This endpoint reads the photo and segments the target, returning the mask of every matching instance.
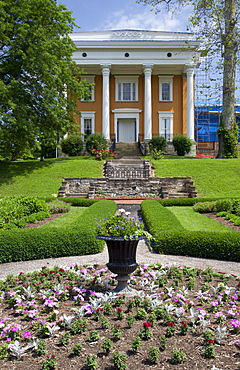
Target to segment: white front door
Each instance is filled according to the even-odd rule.
[[[122,118],[118,120],[117,135],[117,141],[120,142],[136,142],[136,121],[134,118],[124,119],[126,118]]]

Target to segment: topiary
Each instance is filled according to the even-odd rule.
[[[89,153],[91,152],[89,148],[98,149],[105,149],[109,146],[108,145],[107,141],[101,133],[95,132],[97,133],[90,134],[86,140],[86,147]]]
[[[174,149],[177,153],[178,156],[183,156],[191,151],[192,144],[192,140],[186,136],[182,134],[179,134],[175,135],[172,142]]]
[[[72,156],[76,156],[79,155],[83,147],[83,142],[80,136],[76,135],[70,135],[65,139],[63,139],[61,145],[62,151],[72,157]]]

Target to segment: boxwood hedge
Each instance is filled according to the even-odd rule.
[[[74,227],[56,228],[49,228],[43,229],[39,228],[31,229],[8,230],[0,232],[0,263],[58,257],[89,254],[101,252],[104,246],[104,242],[96,239],[96,226],[99,219],[113,215],[116,211],[117,206],[113,201],[107,200],[102,200],[95,203],[84,211],[79,217]]]
[[[159,253],[188,256],[204,258],[208,258],[240,262],[240,237],[239,233],[210,232],[190,231],[185,230],[179,223],[178,219],[173,214],[172,218],[171,213],[156,200],[146,200],[142,202],[141,206],[143,217],[149,232],[155,237],[154,247]]]
[[[222,199],[227,199],[225,198],[219,198],[213,197],[209,197],[207,198],[181,198],[163,199],[157,199],[158,202],[165,207],[180,206],[192,206],[197,203],[202,202],[207,202],[216,201]]]
[[[69,203],[73,206],[78,207],[89,207],[95,203],[99,201],[99,199],[95,199],[81,198],[68,197],[64,198],[60,197],[58,199],[67,203]]]

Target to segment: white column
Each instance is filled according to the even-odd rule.
[[[145,85],[144,107],[144,139],[151,139],[152,137],[152,106],[151,81],[152,69],[153,65],[144,65]]]
[[[187,65],[187,113],[187,136],[194,141],[194,78],[193,80],[194,73],[194,69],[193,65]]]
[[[111,65],[107,64],[105,65],[101,65],[103,78],[102,100],[102,133],[104,137],[108,140],[110,139],[110,111],[109,82],[110,70],[110,66]]]

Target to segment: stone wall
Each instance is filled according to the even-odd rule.
[[[191,177],[160,177],[138,178],[106,178],[101,177],[101,178],[64,178],[59,194],[59,197],[77,197],[92,198],[96,197],[115,198],[145,198],[149,197],[170,198],[182,198],[184,197],[193,198],[197,196],[196,190]]]

